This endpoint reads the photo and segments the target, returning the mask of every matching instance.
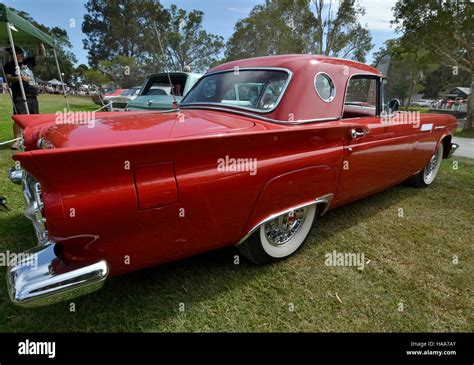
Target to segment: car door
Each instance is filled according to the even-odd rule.
[[[348,131],[344,143],[344,155],[342,169],[335,203],[345,203],[382,190],[400,182],[409,176],[413,162],[414,128],[411,124],[394,122],[384,114],[384,102],[382,81],[379,77],[358,75],[351,78],[346,89],[343,117],[341,123],[348,125]]]

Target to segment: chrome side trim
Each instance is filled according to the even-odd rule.
[[[332,118],[334,117],[312,119],[306,120],[297,120],[293,121],[279,120],[266,117],[246,112],[240,110],[236,110],[229,108],[209,106],[207,105],[192,105],[188,104],[187,106],[181,106],[180,104],[180,109],[190,109],[213,110],[220,111],[229,113],[233,113],[261,120],[268,122],[277,124],[294,125],[317,122],[336,121],[341,118]],[[167,111],[166,113],[176,111]]]
[[[7,173],[9,178],[11,182],[15,184],[20,185],[22,184],[23,176],[24,171],[21,169],[16,169],[15,167],[11,167],[8,171]]]
[[[12,302],[17,305],[25,307],[35,307],[47,305],[74,298],[97,290],[102,287],[109,272],[107,262],[103,260],[90,264],[83,265],[77,264],[68,264],[64,265],[54,252],[55,243],[50,244],[23,252],[20,260],[12,266],[8,267],[6,276],[9,295]],[[56,272],[56,265],[61,268],[61,272]]]
[[[316,204],[320,204],[324,203],[325,204],[325,208],[324,209],[320,214],[320,216],[324,215],[328,210],[333,199],[334,195],[332,194],[328,194],[316,199]]]
[[[451,148],[447,158],[453,157],[452,156],[456,150],[460,147],[460,145],[456,143],[451,143]]]
[[[328,210],[334,195],[332,194],[328,194],[318,198],[311,202],[298,205],[284,210],[273,214],[262,220],[249,231],[235,246],[242,244],[246,240],[262,225],[270,221],[283,214],[286,214],[294,210],[299,209],[316,204],[316,205],[321,204],[326,204],[323,210],[320,214],[320,216],[324,215]]]

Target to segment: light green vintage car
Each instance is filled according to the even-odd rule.
[[[143,84],[137,97],[128,103],[126,110],[169,110],[173,109],[174,95],[178,104],[181,100],[189,91],[200,78],[202,74],[189,73],[183,72],[171,72],[169,73],[160,73],[149,76]]]

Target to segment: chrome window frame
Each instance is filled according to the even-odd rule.
[[[381,106],[380,97],[380,86],[381,80],[386,79],[388,78],[384,76],[379,74],[365,73],[356,73],[354,74],[353,74],[348,78],[346,82],[344,95],[340,117],[340,119],[343,119],[345,104],[346,106],[346,101],[347,93],[350,81],[354,78],[361,77],[373,78],[373,79],[377,81],[376,90],[377,90],[376,101],[376,115],[374,116],[370,116],[371,118],[374,117],[380,117],[380,110]]]
[[[346,99],[347,88],[351,79],[357,76],[362,76],[371,77],[375,79],[387,79],[384,75],[367,72],[362,72],[358,73],[354,73],[347,78],[344,89],[343,101],[341,107],[340,114],[334,116],[322,118],[315,118],[300,120],[296,120],[292,121],[288,120],[275,119],[259,114],[265,114],[267,113],[257,113],[253,110],[240,110],[224,104],[216,103],[213,105],[209,103],[197,103],[179,104],[180,108],[187,109],[194,109],[211,110],[235,113],[243,116],[255,118],[264,121],[276,124],[285,125],[298,125],[314,123],[338,121],[343,119],[344,108]],[[246,69],[276,69],[271,67],[254,67]],[[161,113],[175,113],[175,110],[170,110],[168,111],[164,111]],[[213,73],[234,71],[233,70],[225,70],[213,72]],[[377,97],[377,106],[379,103],[379,97]],[[283,69],[286,70],[292,74],[291,70]],[[283,68],[275,68],[280,70]],[[204,75],[199,81],[205,77]]]
[[[268,114],[274,111],[279,105],[282,99],[285,94],[293,76],[293,72],[287,68],[273,67],[246,67],[244,68],[238,68],[238,72],[245,71],[278,71],[287,73],[288,77],[282,91],[279,96],[273,108],[264,110],[260,109],[241,106],[225,104],[224,103],[208,102],[179,103],[179,107],[205,106],[209,106],[220,107],[225,109],[236,110],[242,110],[251,111],[260,114]],[[195,87],[202,82],[208,77],[216,74],[233,72],[237,71],[234,69],[228,69],[224,70],[220,70],[208,73],[201,77],[194,85],[189,91],[183,99],[183,100],[193,91]]]

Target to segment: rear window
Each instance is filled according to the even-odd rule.
[[[290,76],[288,72],[283,70],[239,70],[214,73],[203,77],[181,102],[180,105],[195,104],[206,104],[235,107],[255,110],[263,112],[270,111],[276,107],[283,94],[288,83]]]

